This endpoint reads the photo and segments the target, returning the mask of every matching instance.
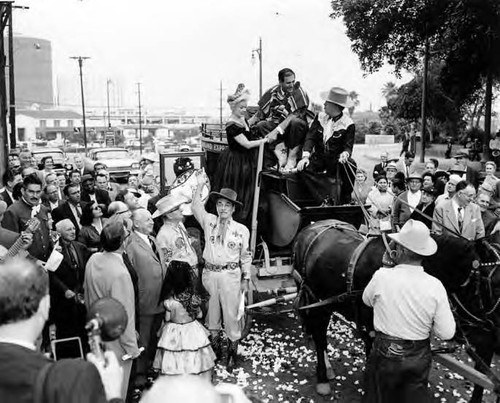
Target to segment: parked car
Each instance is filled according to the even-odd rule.
[[[139,174],[139,161],[131,157],[127,149],[123,148],[97,148],[89,151],[88,156],[85,161],[85,169],[91,172],[94,172],[94,166],[97,162],[101,162],[106,166],[111,178],[120,181],[125,179],[131,174]]]
[[[54,171],[57,173],[65,173],[65,165],[67,161],[67,157],[63,150],[59,148],[51,148],[46,147],[42,148],[35,148],[31,150],[33,156],[34,156],[39,169],[44,169],[41,165],[41,160],[45,157],[49,156],[53,158],[54,164]]]

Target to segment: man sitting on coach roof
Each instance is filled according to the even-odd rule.
[[[83,403],[120,402],[121,370],[116,358],[112,352],[106,352],[107,367],[98,363],[95,354],[88,354],[87,359],[94,364],[81,360],[63,360],[48,366],[52,362],[36,350],[35,344],[48,318],[50,303],[48,273],[29,260],[22,258],[12,258],[0,265],[0,394],[2,403],[33,403],[39,395],[39,400],[54,403],[69,403],[74,402]]]

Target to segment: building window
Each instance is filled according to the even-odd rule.
[[[46,120],[40,120],[40,127],[42,128],[46,128],[47,125],[46,122],[47,124]]]
[[[67,121],[68,123],[68,127],[73,127],[74,123],[73,120],[69,120]]]
[[[60,127],[60,120],[54,120],[54,127]]]

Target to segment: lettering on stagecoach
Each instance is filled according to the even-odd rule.
[[[202,140],[202,149],[210,151],[214,151],[219,152],[224,151],[228,146],[227,144]]]

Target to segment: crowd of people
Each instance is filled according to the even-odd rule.
[[[228,149],[221,155],[210,195],[214,208],[207,211],[203,195],[210,183],[204,171],[195,171],[191,159],[179,158],[173,166],[177,177],[189,171],[195,180],[191,195],[170,189],[160,194],[148,160],[142,161],[140,174],[130,175],[126,185],[117,186],[102,163],[95,163],[92,172],[85,170],[82,157],[77,155],[69,169],[55,170],[52,157],[45,157],[38,166],[30,152],[10,153],[0,203],[0,244],[5,250],[0,262],[0,354],[16,364],[0,377],[0,394],[8,402],[34,402],[41,395],[52,401],[72,402],[71,394],[83,393],[89,401],[131,401],[135,390],[144,389],[153,375],[165,378],[181,375],[193,375],[210,380],[216,361],[222,361],[229,371],[239,366],[238,346],[242,335],[242,308],[249,285],[251,260],[249,223],[256,175],[256,149],[263,147],[264,169],[274,169],[286,175],[296,173],[318,204],[366,204],[370,232],[388,231],[397,245],[397,268],[420,267],[422,258],[436,249],[430,231],[474,240],[499,230],[500,181],[496,176],[496,164],[488,161],[484,178],[468,164],[469,152],[457,152],[455,165],[447,171],[439,170],[438,160],[430,159],[425,165],[425,172],[416,173],[413,152],[405,150],[403,160],[383,154],[371,173],[376,185],[368,184],[368,172],[358,168],[352,157],[355,125],[345,110],[349,105],[348,92],[335,86],[324,94],[324,112],[312,112],[309,98],[290,68],[278,73],[278,84],[266,91],[259,103],[258,112],[248,119],[246,109],[249,95],[242,84],[228,99],[232,113],[227,124]],[[420,272],[414,279],[434,303],[425,303],[404,293],[405,273],[398,281],[390,271],[382,271],[373,278],[362,299],[375,309],[376,351],[368,363],[367,400],[383,385],[386,394],[395,386],[381,383],[377,375],[384,360],[382,350],[402,343],[400,354],[406,348],[428,360],[428,337],[432,328],[445,339],[453,336],[454,327],[442,286]],[[127,317],[115,338],[105,340],[105,365],[97,356],[88,337],[87,323],[94,306],[107,297],[120,302]],[[54,341],[78,338],[88,361],[51,361],[38,351],[54,354]],[[424,390],[428,371],[427,363],[419,369],[419,381],[402,376],[395,368],[384,368],[395,378]],[[391,304],[380,303],[397,288],[408,311],[391,312]],[[424,320],[416,327],[412,316],[417,305]],[[192,210],[195,219],[186,224],[186,210]],[[56,382],[64,372],[69,383]]]
[[[48,156],[38,167],[27,151],[10,154],[0,202],[0,245],[6,250],[0,264],[6,269],[0,271],[0,304],[3,318],[0,322],[0,350],[4,347],[9,355],[35,361],[36,365],[18,363],[14,377],[0,377],[0,392],[3,402],[32,402],[38,393],[47,396],[58,392],[55,377],[68,365],[70,374],[81,372],[83,377],[74,388],[75,393],[83,393],[84,388],[89,388],[88,401],[132,401],[135,391],[144,389],[155,376],[197,375],[210,380],[215,361],[225,359],[228,370],[238,366],[238,344],[241,337],[241,325],[238,310],[250,277],[249,230],[232,219],[233,213],[243,207],[233,190],[225,188],[211,193],[217,214],[207,214],[201,195],[209,179],[202,171],[196,174],[197,189],[189,198],[167,191],[159,194],[150,178],[151,172],[147,169],[128,178],[127,185],[112,183],[104,165],[97,162],[92,173],[84,171],[82,157],[74,157],[74,167],[66,173],[55,171],[52,159]],[[104,341],[108,365],[99,364],[89,339],[87,325],[94,305],[107,298],[118,301],[127,313],[119,337]],[[48,369],[47,380],[37,392],[38,375],[50,362],[38,350],[57,359],[55,344],[76,338],[80,341],[81,351],[96,368],[58,361]],[[173,165],[177,177],[188,171],[194,172],[194,165],[189,158],[178,158]],[[198,228],[185,228],[183,209],[191,203]],[[67,398],[72,389],[65,387],[61,393],[61,402],[78,401]],[[102,382],[89,387],[89,382],[96,382],[96,375],[101,374]],[[203,228],[204,240],[199,238]],[[225,336],[220,332],[224,325]],[[227,349],[222,347],[227,339]],[[29,300],[30,306],[22,307]],[[70,355],[79,353],[65,351]]]
[[[369,220],[369,231],[376,232],[382,230],[398,232],[407,221],[411,218],[422,222],[436,234],[444,233],[473,240],[492,234],[500,229],[500,191],[499,180],[496,176],[497,167],[494,161],[485,162],[485,172],[480,172],[470,164],[468,150],[459,150],[454,156],[456,163],[446,170],[439,170],[439,161],[433,158],[425,163],[425,171],[418,173],[414,163],[414,154],[406,152],[402,161],[397,163],[399,157],[391,158],[385,151],[380,155],[381,162],[374,165],[373,172],[374,186],[368,180],[368,173],[362,169],[357,169],[355,184],[351,195],[353,203],[368,206]]]

